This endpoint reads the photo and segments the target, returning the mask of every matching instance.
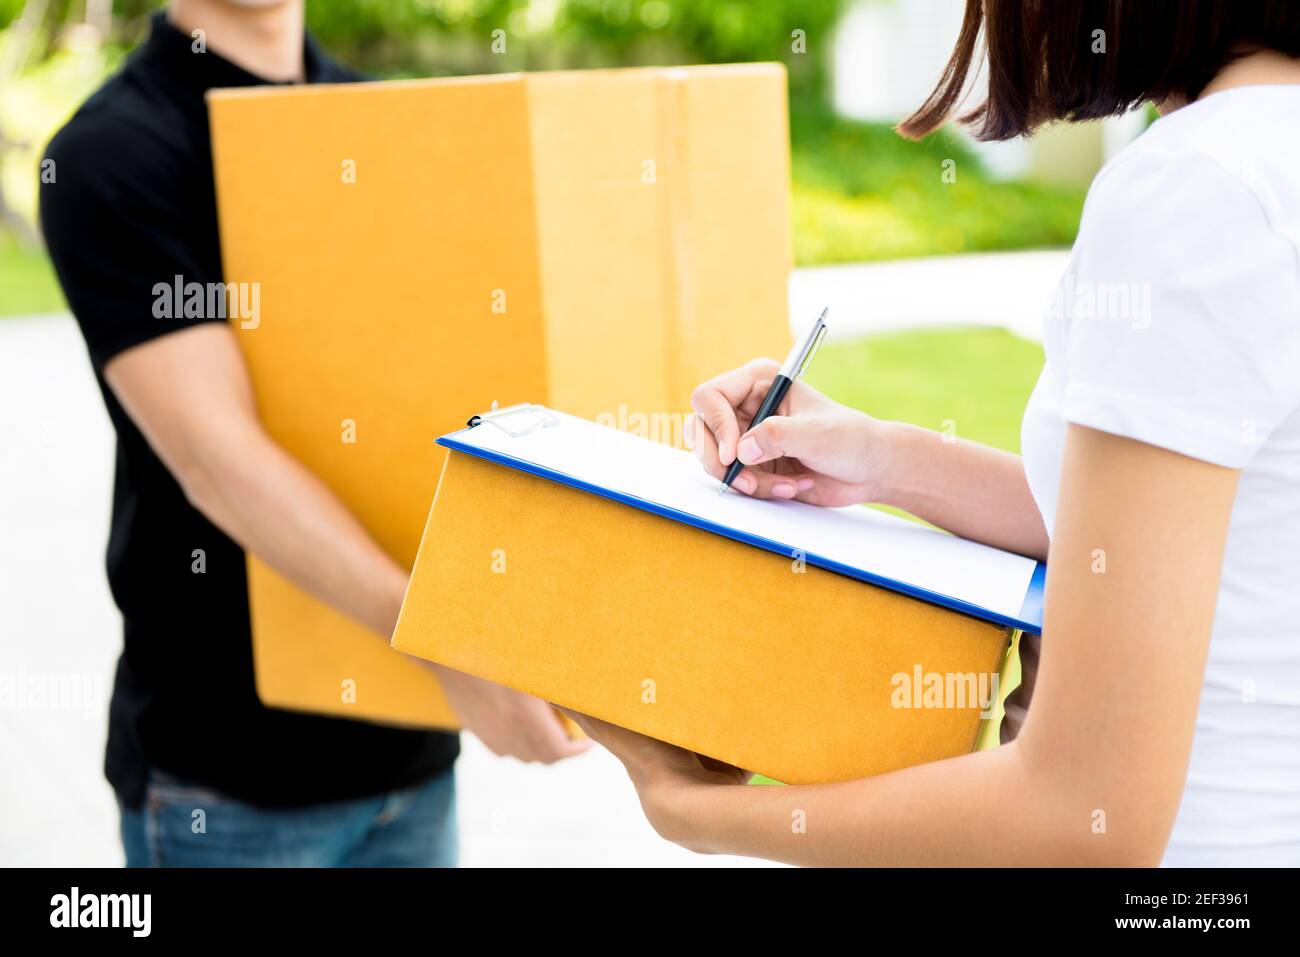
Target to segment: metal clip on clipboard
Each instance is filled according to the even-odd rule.
[[[500,409],[494,407],[490,411],[472,416],[468,421],[466,426],[473,428],[486,423],[499,428],[509,436],[515,438],[530,434],[540,428],[550,428],[560,423],[559,419],[546,407],[533,403],[523,403]]]

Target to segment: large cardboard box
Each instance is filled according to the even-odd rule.
[[[862,777],[971,751],[994,699],[1010,635],[1008,629],[746,544],[557,482],[453,451],[444,469],[393,641],[395,648],[475,674],[786,783],[817,783]]]
[[[331,487],[399,563],[411,567],[444,455],[433,440],[496,402],[541,401],[614,424],[678,423],[694,383],[759,354],[782,355],[788,346],[789,172],[784,69],[777,65],[754,65],[556,73],[212,92],[209,98],[222,251],[227,281],[260,285],[260,317],[231,319],[252,375],[259,411],[269,433]],[[451,727],[455,720],[430,672],[250,556],[248,568],[257,688],[271,706],[409,725]]]

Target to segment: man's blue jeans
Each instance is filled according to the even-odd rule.
[[[152,773],[144,805],[139,809],[121,808],[121,833],[128,867],[454,867],[458,859],[454,769],[416,786],[364,799],[290,809],[264,809],[240,802],[204,787],[188,784],[156,771]]]

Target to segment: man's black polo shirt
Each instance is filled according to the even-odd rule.
[[[205,320],[153,318],[154,285],[177,277],[204,284],[222,279],[205,91],[212,88],[257,85],[265,82],[212,52],[194,52],[191,40],[158,14],[149,38],[51,141],[46,157],[55,162],[41,188],[41,220],[52,261],[88,346],[91,362],[117,435],[115,484],[107,565],[111,590],[124,618],[124,652],[119,660],[111,704],[106,773],[124,804],[139,807],[150,767],[201,783],[254,804],[285,807],[365,796],[412,784],[450,767],[459,749],[454,735],[389,729],[357,722],[271,710],[261,706],[254,689],[244,552],[194,509],[106,385],[103,365],[125,349]],[[308,82],[347,82],[360,77],[326,58],[308,37],[305,65]],[[205,551],[206,572],[192,571],[196,549]]]

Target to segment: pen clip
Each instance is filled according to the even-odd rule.
[[[795,373],[796,377],[802,376],[803,372],[819,349],[827,333],[828,328],[822,319],[819,318],[820,327],[813,342],[808,349]]]
[[[799,378],[818,349],[827,331],[827,325],[825,321],[829,311],[827,306],[820,313],[801,341],[796,342],[781,369],[781,374],[792,380]]]

